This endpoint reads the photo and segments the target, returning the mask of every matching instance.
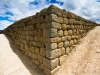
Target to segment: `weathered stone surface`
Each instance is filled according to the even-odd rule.
[[[61,48],[61,55],[64,55],[65,53],[65,48],[63,48],[65,47]]]
[[[70,48],[68,47],[66,47],[66,54],[70,53]]]
[[[60,65],[62,65],[66,60],[68,56],[66,55],[64,55],[59,58],[60,62]]]
[[[62,17],[58,17],[59,23],[63,23],[63,18]]]
[[[33,42],[32,44],[33,46],[37,46],[37,42]]]
[[[56,75],[60,68],[60,66],[56,66],[58,67],[56,68],[53,70],[52,70],[50,75]]]
[[[35,50],[33,46],[30,48],[30,51],[34,52]]]
[[[73,31],[72,33],[72,30],[68,30],[68,34],[71,35],[72,35]]]
[[[56,49],[51,51],[50,50],[46,50],[46,57],[49,59],[53,59],[61,56],[61,50],[60,49]]]
[[[40,54],[41,56],[45,56],[46,55],[46,51],[45,48],[40,48]]]
[[[63,31],[61,30],[58,31],[58,36],[61,36],[59,37],[63,36]]]
[[[43,60],[42,56],[38,55],[38,60],[42,65]]]
[[[50,42],[55,42],[56,43],[57,42],[57,38],[56,37],[54,38],[50,38]]]
[[[72,19],[68,19],[68,23],[71,25],[74,24],[74,20]]]
[[[70,41],[65,41],[64,43],[64,47],[68,47],[70,43],[68,42]]]
[[[58,37],[53,37],[55,38],[46,38],[46,42],[51,43],[57,43],[59,40],[60,39],[60,43],[61,42],[61,38],[60,37],[58,40]]]
[[[38,32],[38,36],[42,37],[43,36],[43,32],[41,28],[41,31],[39,28]]]
[[[68,31],[66,29],[64,32],[64,36],[68,36]]]
[[[40,51],[38,47],[35,47],[35,53],[38,54],[39,54],[39,50]]]
[[[61,43],[58,43],[57,47],[59,48],[63,47],[63,42],[59,42]]]
[[[57,7],[53,5],[52,5],[47,9],[48,13],[47,11],[48,14],[53,13],[59,16],[62,16],[62,10]]]
[[[51,15],[46,16],[45,22],[49,22],[54,21],[55,22],[59,22],[59,20],[57,16],[58,15],[53,14],[49,14]]]
[[[56,37],[57,35],[57,29],[53,28],[49,28],[47,29],[43,29],[43,37]]]
[[[47,28],[53,28],[53,27],[57,29],[61,29],[61,24],[60,23],[52,22],[47,22],[46,25]]]
[[[28,51],[28,56],[31,57],[32,57],[32,52]]]
[[[38,55],[34,53],[32,53],[32,57],[33,59],[37,59],[38,57]]]
[[[63,22],[64,24],[68,24],[68,19],[67,18],[63,18]]]
[[[71,41],[70,40],[72,39],[71,36],[66,36],[67,40]]]
[[[46,28],[46,24],[44,23],[43,22],[40,26],[41,29],[45,29]]]
[[[57,42],[61,42],[61,38],[59,37],[56,38]]]
[[[39,65],[39,61],[35,60],[35,63],[38,67]]]
[[[57,29],[53,28],[47,30],[48,32],[48,37],[56,37],[57,35]]]
[[[61,39],[62,42],[66,41],[66,39],[67,38],[63,37]]]
[[[57,48],[57,43],[46,43],[45,45],[47,50],[52,50]]]
[[[58,65],[59,67],[59,60],[60,59],[56,58],[52,60],[48,60],[50,59],[43,58],[43,65],[50,69],[55,69]]]
[[[62,30],[66,30],[67,29],[67,25],[66,24],[62,24]]]
[[[70,40],[70,45],[71,47],[74,43],[73,40]]]

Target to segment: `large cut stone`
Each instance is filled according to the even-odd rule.
[[[48,58],[43,58],[43,65],[52,70],[53,69],[55,69],[59,64],[59,60],[60,59],[56,58],[52,60],[46,59]]]
[[[46,50],[46,57],[49,59],[53,59],[61,56],[61,49],[57,49],[50,51],[51,50]]]
[[[67,57],[67,55],[64,55],[59,58],[60,60],[60,65],[61,65],[66,61]]]
[[[46,50],[52,50],[57,48],[57,43],[46,43],[45,46],[46,46]]]

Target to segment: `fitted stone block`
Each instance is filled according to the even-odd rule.
[[[50,50],[46,50],[46,57],[49,59],[53,59],[61,56],[61,50],[60,49],[56,49],[51,51]]]
[[[47,50],[52,50],[57,48],[57,43],[46,43],[45,45]]]
[[[66,60],[68,56],[66,55],[64,55],[59,58],[60,62],[60,65],[62,65]]]
[[[63,36],[63,31],[61,30],[58,31],[58,36],[61,36],[59,37]]]
[[[47,28],[52,28],[61,29],[61,24],[60,23],[52,22],[47,22],[46,25]]]
[[[58,43],[57,47],[60,48],[64,47],[63,46],[63,42],[59,42],[61,43]]]
[[[52,69],[56,68],[59,64],[59,59],[58,58],[51,60],[44,58],[43,59],[43,65],[44,65],[48,68],[52,70]]]
[[[68,47],[70,43],[68,42],[70,41],[65,41],[64,43],[64,47]]]
[[[57,29],[53,28],[47,28],[49,29],[44,29],[43,32],[43,37],[56,37],[57,35]]]

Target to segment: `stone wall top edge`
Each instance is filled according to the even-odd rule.
[[[7,27],[7,28],[13,25],[17,25],[21,23],[22,22],[27,22],[34,19],[39,18],[41,16],[45,16],[50,14],[54,14],[58,16],[63,17],[70,19],[78,19],[79,21],[83,21],[87,23],[90,23],[97,24],[97,23],[90,20],[85,19],[82,17],[77,15],[72,12],[68,11],[64,9],[61,9],[56,6],[52,5],[51,5],[47,8],[42,9],[40,12],[38,12],[35,14],[31,16],[24,18],[21,19],[15,22],[11,25]],[[72,18],[67,17],[70,15],[71,16],[76,16],[74,17],[70,17]],[[65,17],[65,15],[66,15],[66,16]]]

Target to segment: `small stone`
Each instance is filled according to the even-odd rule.
[[[64,43],[64,47],[68,47],[70,43],[68,42],[70,41],[65,41]]]
[[[58,36],[61,36],[59,37],[63,36],[63,31],[61,30],[58,31]]]
[[[66,29],[64,32],[64,36],[68,36],[68,31]]]
[[[59,42],[61,43],[58,43],[58,48],[64,47],[63,46],[63,42]]]
[[[73,40],[70,40],[70,45],[71,47],[74,43]]]
[[[39,61],[35,60],[35,63],[38,67],[39,65]]]
[[[41,64],[43,61],[42,58],[43,60],[42,56],[38,55],[38,60]]]
[[[45,56],[46,55],[46,51],[45,48],[40,48],[40,54],[41,56]]]
[[[61,38],[59,37],[56,38],[57,42],[61,42]]]
[[[34,53],[32,53],[32,57],[33,59],[37,59],[38,57],[38,55]]]
[[[38,47],[35,47],[35,53],[38,54],[39,54],[39,50],[40,51]]]
[[[74,44],[77,44],[78,42],[75,38],[74,40]]]
[[[70,48],[68,46],[66,49],[66,54],[68,55],[70,52]]]
[[[63,48],[65,47],[61,48],[61,55],[64,55],[65,53],[65,48]]]
[[[71,35],[72,35],[73,31],[72,33],[72,30],[68,30],[68,34]]]
[[[66,36],[67,40],[71,41],[70,40],[72,39],[71,36]]]
[[[62,42],[66,41],[66,39],[67,38],[63,37],[61,39]]]
[[[68,24],[68,19],[66,18],[63,19],[64,24]]]
[[[62,30],[66,30],[67,29],[67,25],[66,24],[62,24]]]

